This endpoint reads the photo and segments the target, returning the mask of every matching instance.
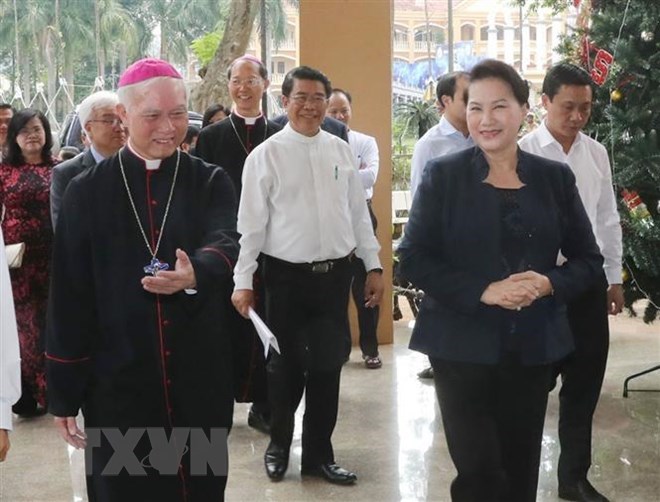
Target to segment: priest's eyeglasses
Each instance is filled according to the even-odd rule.
[[[252,77],[246,79],[232,78],[229,82],[232,87],[238,87],[245,86],[249,88],[254,88],[262,83],[262,79],[257,77]]]
[[[120,118],[118,117],[113,117],[115,118],[110,118],[98,119],[88,120],[88,122],[94,122],[101,123],[107,126],[113,127],[121,126],[122,122]]]

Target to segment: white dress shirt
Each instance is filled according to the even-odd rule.
[[[612,182],[611,168],[606,148],[585,134],[579,133],[567,155],[560,144],[552,135],[544,122],[540,126],[520,139],[519,145],[525,151],[568,164],[575,176],[577,187],[597,241],[604,259],[604,270],[609,284],[622,284],[622,234]]]
[[[20,359],[18,338],[11,283],[4,249],[5,243],[0,228],[0,429],[12,430],[12,423],[11,406],[19,399],[21,392]]]
[[[377,144],[375,138],[353,130],[348,130],[348,136],[349,144],[356,160],[359,171],[359,175],[366,194],[366,199],[371,199],[373,196],[373,187],[377,178],[379,167],[379,153]]]
[[[298,134],[287,123],[286,127],[255,148],[246,159],[242,177],[242,192],[239,206],[237,227],[242,236],[240,240],[240,253],[234,272],[235,289],[252,289],[253,275],[257,268],[256,260],[260,252],[293,263],[306,263],[346,257],[355,249],[355,254],[364,261],[367,271],[381,267],[378,255],[380,247],[374,235],[365,199],[365,195],[352,152],[346,142],[322,130],[313,137]]]
[[[411,179],[410,190],[413,197],[421,181],[424,168],[429,160],[474,146],[474,144],[470,136],[466,137],[451,124],[443,115],[438,124],[427,131],[419,140],[415,145],[411,163]]]

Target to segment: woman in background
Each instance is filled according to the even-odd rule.
[[[205,111],[203,115],[202,128],[224,119],[228,117],[231,112],[230,109],[220,104],[213,104],[208,107]]]
[[[50,152],[53,144],[49,122],[41,111],[30,109],[25,109],[16,113],[11,120],[8,129],[6,154],[0,167],[0,202],[3,208],[2,230],[6,244],[25,243],[26,249],[21,267],[10,270],[20,345],[22,380],[22,396],[12,408],[15,414],[25,417],[40,415],[46,412],[46,394],[43,339],[49,283],[49,274],[52,239],[53,234],[49,214],[49,196],[52,167],[57,163]]]

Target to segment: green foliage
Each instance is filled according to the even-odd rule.
[[[403,130],[405,134],[415,129],[418,138],[421,138],[427,130],[434,126],[439,120],[437,109],[432,101],[425,101],[415,100],[396,104],[394,110],[395,120],[401,121],[404,125]]]
[[[541,8],[550,8],[556,14],[564,11],[573,4],[573,0],[511,0],[511,4],[515,6],[522,6],[529,11],[537,11]]]
[[[195,40],[191,44],[191,48],[194,54],[197,58],[201,66],[206,66],[211,60],[215,54],[216,51],[222,38],[222,34],[216,31],[216,32],[209,33]]]
[[[660,200],[660,143],[658,139],[660,122],[660,4],[644,0],[632,0],[626,13],[627,0],[600,0],[595,2],[589,37],[596,47],[604,49],[614,55],[614,63],[604,85],[597,89],[595,96],[596,105],[589,128],[591,135],[603,143],[610,153],[616,193],[619,198],[624,241],[624,257],[626,306],[630,308],[637,299],[647,298],[651,300],[644,314],[644,320],[651,323],[657,316],[660,303],[660,219],[658,204]],[[637,192],[649,211],[651,219],[645,224],[633,215],[621,198],[621,189]],[[612,102],[611,92],[616,89],[624,96],[618,101]],[[564,46],[565,53],[569,54],[576,41],[575,36],[573,42],[568,41]],[[591,64],[595,55],[592,50]]]

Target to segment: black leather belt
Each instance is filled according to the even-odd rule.
[[[348,256],[336,259],[303,263],[294,263],[283,260],[267,255],[267,259],[290,268],[304,271],[316,274],[324,274],[330,272],[335,267],[350,261],[354,253],[352,251]]]

